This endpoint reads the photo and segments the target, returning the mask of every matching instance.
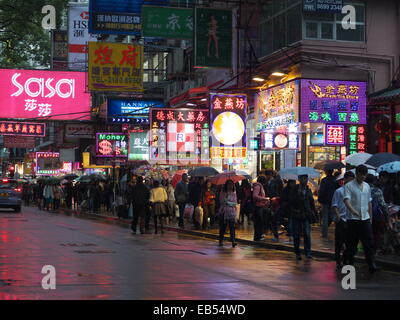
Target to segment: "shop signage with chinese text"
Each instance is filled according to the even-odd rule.
[[[225,155],[232,155],[231,158],[239,158],[246,157],[246,124],[247,96],[244,94],[225,94],[211,93],[209,99],[211,106],[211,134],[212,142],[211,147],[216,149],[212,149],[211,158],[215,157],[220,158],[221,151]]]
[[[52,30],[51,34],[52,36],[52,57],[51,66],[53,70],[68,70],[68,34],[66,30]]]
[[[326,127],[325,133],[326,141],[326,145],[344,145],[346,141],[345,140],[345,126],[343,125],[331,125],[327,124]]]
[[[171,7],[165,7],[143,6],[142,9],[142,20],[143,36],[146,37],[172,38],[173,39],[193,39],[193,10],[191,9]]]
[[[352,124],[366,124],[366,104],[367,100],[366,93],[366,82],[345,81],[331,80],[323,80],[301,79],[301,122],[329,123]]]
[[[35,146],[35,139],[34,137],[16,136],[4,136],[3,141],[4,148],[20,148],[33,149]]]
[[[347,145],[348,151],[348,155],[355,153],[364,152],[366,152],[367,141],[366,140],[366,126],[364,125],[350,125],[352,126],[348,126],[348,131],[347,138],[348,140]]]
[[[43,123],[16,122],[12,121],[0,121],[0,135],[26,136],[37,137],[44,137],[46,132],[46,125]]]
[[[256,131],[262,131],[267,130],[282,126],[287,126],[290,124],[298,122],[299,106],[299,80],[298,80],[279,85],[260,92],[256,96],[256,110],[258,119],[257,120]]]
[[[55,71],[33,70],[0,69],[0,100],[5,107],[0,108],[0,118],[10,118],[25,119],[34,118],[50,120],[73,120],[78,118],[81,120],[90,120],[90,95],[86,91],[85,72],[73,72]]]
[[[65,127],[65,137],[68,138],[86,138],[91,139],[89,138],[94,138],[94,130],[93,125],[87,124],[81,124],[77,123],[79,124],[66,124]]]
[[[62,163],[60,161],[60,154],[57,152],[36,152],[36,174],[39,175],[57,175],[62,167]]]
[[[274,132],[267,131],[269,132],[263,132],[262,135],[262,142],[263,148],[261,148],[265,150],[276,149],[298,149],[299,145],[299,141],[298,134],[294,133]]]
[[[209,149],[209,109],[181,109],[159,108],[151,108],[150,115],[151,113],[150,152],[150,161],[162,164],[209,164],[210,160]]]
[[[96,157],[128,157],[128,142],[127,136],[123,133],[96,133]]]
[[[129,140],[129,151],[128,160],[149,160],[149,130],[134,130],[136,131],[132,131],[128,134],[130,135]]]

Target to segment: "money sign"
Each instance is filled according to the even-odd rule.
[[[107,155],[112,154],[112,146],[111,142],[106,140],[102,140],[99,144],[99,153],[104,154],[102,155]]]

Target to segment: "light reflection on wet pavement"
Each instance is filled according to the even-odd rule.
[[[216,241],[170,232],[160,235],[131,235],[129,229],[108,223],[45,212],[32,208],[24,208],[20,214],[0,210],[0,299],[193,299],[249,299],[253,300],[282,299],[400,299],[400,273],[382,272],[371,277],[361,266],[357,268],[357,290],[342,290],[341,276],[336,275],[334,262],[322,259],[295,261],[293,253],[240,245],[232,250],[228,241],[223,248],[218,247]],[[44,265],[53,265],[56,269],[57,290],[44,290],[41,286],[42,277],[41,270]]]

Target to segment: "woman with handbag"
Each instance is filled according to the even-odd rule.
[[[150,190],[150,202],[152,210],[154,220],[155,230],[156,235],[158,231],[158,219],[160,220],[161,232],[163,234],[163,230],[164,220],[167,215],[168,217],[166,201],[169,199],[165,190],[160,184],[160,182],[156,180],[154,183],[154,188]]]
[[[227,180],[222,191],[221,191],[219,199],[220,201],[220,208],[218,214],[220,226],[219,235],[219,246],[223,246],[223,242],[226,228],[229,224],[230,232],[230,238],[232,243],[232,247],[234,247],[238,244],[235,241],[235,223],[237,207],[237,197],[233,180]]]

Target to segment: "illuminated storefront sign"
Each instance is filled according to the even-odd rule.
[[[36,152],[36,174],[39,175],[57,175],[62,167],[62,163],[60,161],[60,154],[57,152]]]
[[[141,124],[149,124],[149,107],[160,107],[162,108],[166,106],[162,101],[156,100],[144,100],[122,99],[108,99],[107,106],[107,121],[110,123],[118,123]]]
[[[246,151],[246,122],[247,96],[243,94],[222,94],[210,93],[211,113],[211,119],[212,127],[211,136],[212,140],[211,149],[211,158],[243,158],[247,156]],[[221,153],[227,156],[220,157]]]
[[[181,109],[159,108],[151,108],[150,115],[151,113],[150,152],[150,161],[162,164],[208,164],[210,160],[209,149],[209,137],[210,133],[209,126],[209,110],[205,109]]]
[[[269,131],[267,132],[263,132],[262,135],[262,144],[263,148],[261,148],[266,150],[270,149],[298,149],[299,143],[299,139],[297,134],[295,133],[289,133],[275,132]]]
[[[362,152],[366,152],[366,144],[367,146],[366,137],[366,126],[364,125],[353,125],[348,127],[348,141],[347,145],[348,149],[348,153],[349,155],[355,153]]]
[[[31,70],[0,69],[0,100],[2,103],[0,110],[0,118],[26,119],[33,118],[43,118],[47,120],[71,120],[79,118],[81,120],[90,120],[90,95],[86,91],[86,77],[84,72],[74,72]]]
[[[295,80],[260,92],[256,95],[256,109],[258,120],[256,130],[261,131],[287,125],[298,122],[299,98],[299,80]]]
[[[129,146],[129,151],[128,160],[149,160],[149,130],[136,130],[131,132],[130,131]]]
[[[18,122],[4,121],[0,121],[0,135],[8,135],[21,136],[44,137],[46,130],[46,125],[43,123],[38,123]]]
[[[313,146],[323,146],[325,144],[325,140],[324,133],[322,132],[314,132],[310,134],[310,145]]]
[[[301,79],[301,122],[329,123],[354,124],[366,124],[366,82],[343,81],[331,80],[323,80]]]
[[[128,145],[127,136],[123,133],[96,133],[96,157],[128,157]]]
[[[345,143],[345,129],[344,125],[326,125],[326,135],[325,133],[326,139],[326,144],[329,145],[344,145]]]

